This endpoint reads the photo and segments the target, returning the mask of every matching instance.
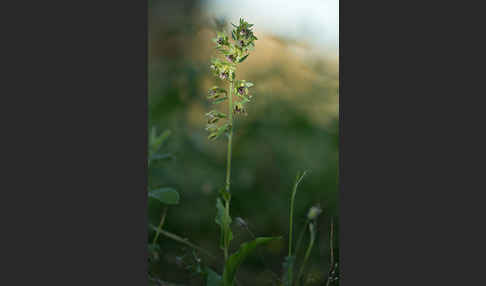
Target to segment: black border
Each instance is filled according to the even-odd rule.
[[[3,128],[3,146],[1,199],[2,220],[1,259],[4,267],[0,276],[0,285],[148,285],[147,268],[146,171],[147,115],[147,1],[91,1],[63,2],[21,3],[4,9],[9,31],[3,35],[2,43],[6,47],[2,89],[2,114],[11,113],[1,121],[9,127]]]

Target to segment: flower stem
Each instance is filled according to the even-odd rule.
[[[226,191],[229,192],[230,190],[230,178],[231,168],[232,146],[233,124],[233,105],[232,98],[233,82],[230,82],[229,96],[228,101],[229,99],[228,110],[228,119],[230,128],[228,137],[228,141],[227,162],[226,183]]]
[[[293,188],[291,196],[290,206],[289,225],[289,241],[288,252],[288,256],[292,256],[292,252],[293,226],[293,219],[294,205],[295,197],[297,192],[298,186],[305,175],[306,175],[307,171],[304,171],[302,174],[298,173]]]
[[[228,141],[227,161],[226,180],[226,192],[230,194],[230,181],[231,169],[232,147],[233,125],[233,103],[232,99],[233,83],[231,80],[229,87],[228,119],[230,128],[229,130]],[[229,225],[225,225],[224,244],[224,252],[225,262],[228,258],[229,242]],[[230,199],[225,200],[225,214],[228,219],[230,217]],[[225,221],[228,223],[229,219]]]
[[[309,244],[304,257],[299,273],[297,277],[297,285],[300,285],[300,283],[303,277],[305,266],[308,260],[315,241],[315,227],[313,223],[311,223],[310,225],[309,223],[310,239]]]

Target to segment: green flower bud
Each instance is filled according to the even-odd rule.
[[[220,118],[216,117],[210,117],[208,120],[208,124],[213,124],[219,121]]]
[[[218,127],[216,125],[212,124],[208,125],[207,124],[206,130],[212,133],[216,132],[218,129]]]
[[[212,133],[208,136],[209,141],[210,140],[214,140],[218,137],[218,133],[214,132]]]

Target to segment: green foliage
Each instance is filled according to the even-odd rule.
[[[207,268],[207,275],[206,286],[223,286],[223,284],[222,277],[211,269],[212,268]]]
[[[172,188],[161,188],[159,189],[150,190],[149,193],[149,197],[157,200],[165,204],[170,205],[174,205],[179,203],[179,197],[180,197],[178,192]]]
[[[291,195],[290,203],[289,224],[289,238],[288,255],[285,259],[284,264],[284,275],[283,280],[285,286],[291,286],[293,282],[293,276],[295,260],[295,256],[292,252],[293,236],[293,217],[295,197],[300,183],[306,174],[307,170],[302,173],[297,173],[295,181],[293,187]]]
[[[208,139],[213,140],[215,140],[225,133],[229,131],[231,127],[230,127],[229,123],[226,123],[221,126],[217,126],[212,123],[213,124],[209,124],[207,127],[208,130],[213,130],[213,132],[208,135]]]
[[[157,244],[150,243],[148,244],[149,258],[149,262],[154,263],[156,263],[160,261],[160,257],[159,254],[160,250],[160,246]]]
[[[297,278],[297,285],[302,285],[299,283],[301,283],[303,276],[305,267],[308,260],[314,244],[316,237],[316,229],[315,222],[311,222],[310,224],[309,222],[309,227],[310,237],[308,246],[300,269],[299,274]]]
[[[294,207],[295,197],[300,183],[308,171],[304,171],[302,174],[298,173],[296,177],[294,185],[292,190],[290,203],[289,228],[289,251],[288,256],[292,256],[292,243],[293,236],[292,238],[293,230],[293,217]]]
[[[283,285],[286,286],[290,286],[292,285],[293,277],[293,272],[295,261],[295,256],[286,256],[284,261],[283,264]]]
[[[170,155],[168,154],[157,154],[164,143],[171,134],[171,131],[169,130],[164,131],[161,135],[157,135],[156,129],[157,128],[153,127],[149,135],[149,143],[148,150],[149,154],[148,155],[149,165],[152,160],[157,160],[164,159],[170,157]]]
[[[224,250],[225,246],[229,244],[233,238],[233,234],[230,227],[232,220],[232,219],[226,211],[226,209],[222,202],[221,198],[217,198],[216,209],[217,207],[217,215],[215,219],[216,225],[217,223],[220,227],[221,231],[220,232],[220,248]]]
[[[223,276],[223,286],[232,286],[235,278],[236,273],[239,267],[250,254],[254,251],[257,246],[265,244],[273,240],[280,239],[282,237],[260,237],[248,242],[244,243],[240,246],[239,250],[230,256],[225,265]]]

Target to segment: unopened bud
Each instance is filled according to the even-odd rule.
[[[315,206],[314,206],[310,208],[307,216],[309,220],[315,220],[322,212],[322,211],[319,207]]]

